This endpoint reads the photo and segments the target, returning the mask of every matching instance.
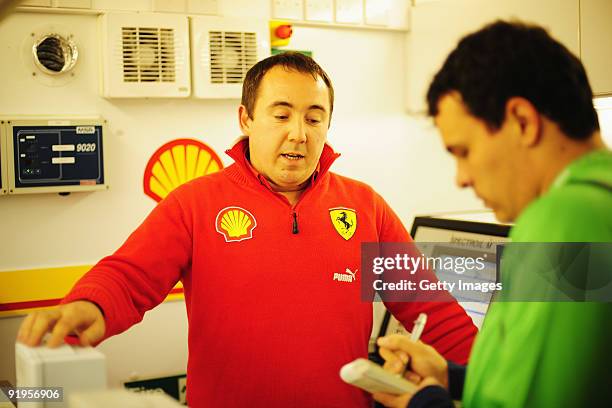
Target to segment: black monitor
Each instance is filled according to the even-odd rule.
[[[495,282],[499,281],[498,270],[497,245],[507,241],[511,226],[489,222],[430,217],[416,217],[412,226],[411,235],[416,242],[420,243],[419,248],[425,255],[435,257],[457,257],[461,256],[474,258],[482,256],[486,259],[484,270],[478,272],[478,276],[465,275],[461,279]],[[406,329],[391,315],[382,302],[376,302],[374,306],[375,324],[378,316],[379,328],[374,328],[370,342],[370,352],[375,351],[374,343],[377,337],[395,333],[407,334]],[[490,296],[486,298],[472,299],[455,295],[459,303],[466,311],[480,330],[489,304]],[[436,270],[437,277],[442,278],[446,271],[442,270]]]

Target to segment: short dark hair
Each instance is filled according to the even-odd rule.
[[[567,48],[552,38],[542,27],[516,22],[506,22],[500,20],[486,26],[480,30],[463,38],[447,58],[439,72],[435,76],[427,92],[428,112],[432,117],[438,115],[438,102],[446,93],[458,91],[471,114],[485,122],[490,129],[499,130],[505,118],[505,106],[509,98],[519,96],[529,100],[539,112],[558,124],[561,130],[570,138],[581,140],[589,138],[599,127],[598,117],[593,105],[593,95],[583,65]]]
[[[330,107],[330,121],[333,110],[334,94],[333,86],[329,77],[325,71],[310,57],[298,52],[288,51],[263,59],[250,68],[246,75],[243,83],[241,104],[245,106],[249,117],[253,118],[253,115],[259,86],[263,78],[268,71],[275,66],[279,65],[289,70],[294,70],[298,72],[311,75],[315,80],[322,79],[328,88]]]

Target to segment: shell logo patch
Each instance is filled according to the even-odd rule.
[[[356,211],[352,209],[344,208],[341,207],[329,209],[330,216],[332,224],[336,230],[345,240],[349,240],[354,234],[356,230],[357,226],[357,220]]]
[[[247,210],[240,207],[227,207],[219,211],[216,218],[216,230],[224,236],[226,242],[238,242],[244,240],[253,238],[253,230],[257,225],[255,217]]]
[[[224,167],[218,155],[207,145],[197,140],[191,139],[178,139],[162,145],[150,159],[144,172],[143,183],[145,194],[158,202],[164,198],[177,187],[193,179],[204,175],[214,173]]]

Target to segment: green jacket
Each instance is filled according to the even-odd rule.
[[[493,302],[487,315],[484,326],[475,343],[468,367],[463,397],[463,407],[575,407],[610,406],[612,392],[612,303],[542,302]],[[600,150],[586,155],[571,163],[558,177],[548,192],[528,206],[519,218],[511,232],[512,242],[612,242],[612,151]],[[512,274],[504,275],[502,267],[502,285],[512,289]],[[530,271],[530,263],[525,261],[520,271]]]

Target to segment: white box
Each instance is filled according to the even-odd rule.
[[[303,0],[272,0],[272,15],[274,19],[281,19],[302,20],[304,16],[304,5]]]
[[[368,25],[383,26],[387,26],[389,23],[389,15],[391,11],[391,7],[390,0],[365,0],[365,23]]]
[[[362,24],[364,11],[363,4],[363,0],[336,0],[335,19],[337,23]]]
[[[334,0],[306,0],[305,7],[305,19],[308,21],[323,22],[327,22],[331,23],[333,21],[334,7]]]
[[[20,343],[16,343],[15,348],[16,370],[16,387],[63,387],[63,402],[43,402],[27,403],[30,408],[65,408],[70,394],[76,391],[103,390],[107,387],[106,356],[99,351],[90,347],[75,347],[67,345],[52,349],[45,346],[35,347],[30,347]]]

